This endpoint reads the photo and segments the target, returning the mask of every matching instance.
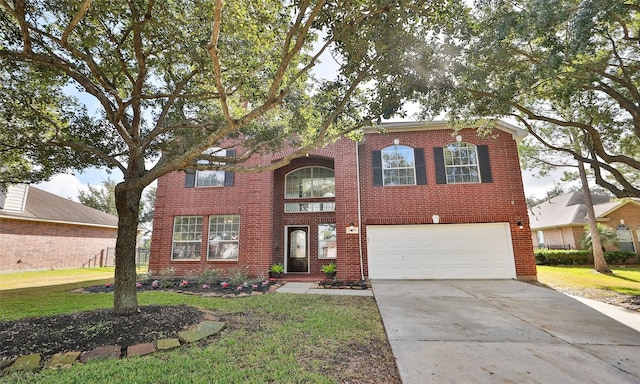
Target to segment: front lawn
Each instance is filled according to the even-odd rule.
[[[371,297],[275,294],[229,299],[151,291],[138,293],[139,305],[172,305],[187,304],[216,312],[227,324],[226,330],[208,342],[184,346],[168,352],[157,352],[151,355],[118,360],[94,361],[59,370],[48,369],[28,374],[11,374],[0,377],[0,383],[76,383],[101,382],[170,383],[399,383],[397,370],[375,302]],[[91,284],[85,282],[72,284],[1,291],[0,320],[18,319],[30,316],[46,316],[112,307],[113,293],[67,293],[70,289]]]
[[[594,289],[618,293],[619,294],[635,296],[640,295],[640,267],[611,267],[613,274],[609,275],[596,272],[592,266],[537,266],[538,278],[540,282],[560,291],[564,291],[594,290]]]
[[[0,290],[5,290],[30,287],[48,286],[82,281],[86,281],[102,279],[113,279],[115,267],[103,267],[99,268],[88,268],[68,269],[13,272],[0,274]]]

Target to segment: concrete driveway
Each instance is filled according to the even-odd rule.
[[[429,383],[640,383],[640,333],[567,296],[552,290],[513,280],[488,280],[394,281],[376,280],[372,282],[374,293],[399,370],[403,384]]]

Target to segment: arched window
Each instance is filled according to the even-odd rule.
[[[310,198],[335,197],[335,178],[333,169],[321,167],[304,167],[296,170],[286,175],[285,188],[285,196],[288,199],[303,198]]]
[[[414,149],[408,146],[400,145],[392,145],[381,150],[382,167],[383,175],[383,185],[387,186],[392,185],[416,185],[416,177],[414,155]]]
[[[621,251],[631,252],[635,253],[635,248],[631,231],[629,227],[625,224],[621,224],[617,226],[616,230],[618,242],[618,246]]]
[[[477,151],[475,145],[469,143],[459,142],[447,144],[443,148],[444,161],[446,176],[446,180],[447,184],[462,183],[480,183],[480,175]]]

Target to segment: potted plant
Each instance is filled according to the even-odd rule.
[[[325,273],[327,278],[331,279],[335,278],[337,270],[335,263],[332,263],[324,265],[321,267],[321,271]]]
[[[282,273],[284,273],[284,265],[281,263],[276,263],[271,266],[269,270],[270,276],[271,277],[275,278],[279,278]]]

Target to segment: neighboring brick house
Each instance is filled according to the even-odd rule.
[[[572,249],[581,249],[581,241],[585,232],[585,227],[588,225],[584,194],[580,190],[555,197],[530,209],[529,212],[533,243],[539,248]],[[608,196],[593,194],[592,199],[597,222],[608,226],[617,233],[618,247],[607,247],[611,250],[621,250],[640,254],[640,202],[632,199],[612,199]]]
[[[30,186],[22,184],[9,187],[6,193],[0,193],[0,271],[7,271],[70,268],[79,268],[90,259],[109,247],[115,247],[117,231],[117,217]]]
[[[246,267],[251,275],[266,273],[272,263],[284,263],[288,279],[320,278],[320,267],[330,262],[337,263],[338,278],[348,279],[366,277],[374,279],[395,278],[419,279],[460,278],[500,278],[537,279],[516,143],[527,133],[519,128],[497,120],[493,133],[480,138],[473,129],[464,129],[457,134],[444,122],[408,122],[383,124],[385,134],[376,129],[366,129],[362,140],[357,142],[344,138],[276,170],[250,174],[215,172],[175,172],[159,178],[149,268],[153,274],[194,274],[206,269],[224,269]],[[252,159],[250,165],[267,165],[285,156],[285,152]],[[233,154],[243,148],[227,149],[226,155]]]

